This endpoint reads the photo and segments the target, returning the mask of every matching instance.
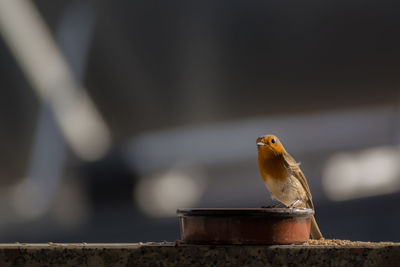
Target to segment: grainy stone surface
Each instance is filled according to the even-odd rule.
[[[252,246],[236,245],[217,246],[209,245],[187,245],[170,242],[155,243],[150,241],[149,243],[127,244],[57,244],[53,243],[45,244],[0,244],[0,266],[173,266],[227,266],[231,265],[248,266],[311,266],[315,265],[322,266],[400,266],[400,243],[369,243],[353,245],[349,244],[341,246],[333,245],[312,245],[308,244],[298,245],[280,245],[268,246],[256,245]]]

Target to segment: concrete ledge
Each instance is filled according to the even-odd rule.
[[[211,266],[237,265],[242,266],[250,265],[255,266],[285,266],[289,265],[304,266],[322,265],[327,266],[341,266],[345,265],[358,266],[400,266],[400,243],[369,243],[354,245],[335,246],[323,245],[306,245],[254,246],[232,245],[223,246],[201,245],[187,245],[171,242],[151,243],[125,244],[57,244],[53,243],[45,244],[0,244],[0,266],[128,266],[138,265],[143,266],[167,266],[171,265],[180,266],[184,265]]]

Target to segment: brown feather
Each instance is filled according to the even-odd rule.
[[[308,208],[310,208],[314,209],[314,205],[313,205],[311,192],[307,181],[304,175],[299,166],[299,165],[290,154],[286,152],[283,155],[285,166],[286,166],[288,170],[295,178],[299,180],[303,187],[306,193],[307,199]]]
[[[286,153],[283,154],[285,165],[287,168],[289,172],[291,172],[292,176],[299,180],[305,190],[307,198],[307,207],[310,208],[314,209],[314,205],[313,205],[311,192],[307,181],[304,175],[299,166],[299,162],[298,164],[291,155],[286,152]],[[311,225],[311,230],[310,228],[312,238],[315,239],[320,239],[323,237],[314,216],[312,216]]]

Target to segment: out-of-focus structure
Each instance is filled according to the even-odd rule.
[[[112,242],[176,239],[179,232],[174,210],[181,207],[259,207],[271,201],[257,171],[255,140],[261,134],[277,134],[300,163],[310,184],[321,229],[327,237],[366,240],[399,240],[400,232],[396,226],[400,220],[395,205],[400,198],[399,138],[398,47],[400,40],[397,27],[399,21],[394,2],[355,3],[317,2],[242,3],[238,1],[145,3],[134,1],[48,1],[0,0],[0,81],[3,93],[0,116],[0,146],[4,147],[0,172],[1,176],[0,237],[2,241],[108,241]]]

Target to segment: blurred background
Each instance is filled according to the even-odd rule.
[[[369,241],[400,241],[400,146],[400,29],[399,7],[396,1],[149,1],[49,1],[0,0],[0,178],[0,242],[125,242],[179,240],[179,227],[175,209],[187,207],[259,207],[273,202],[258,173],[255,138],[265,134],[276,134],[301,166],[309,182],[316,208],[316,218],[325,237]]]

